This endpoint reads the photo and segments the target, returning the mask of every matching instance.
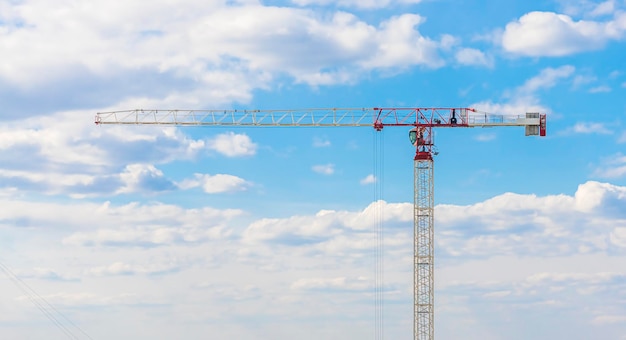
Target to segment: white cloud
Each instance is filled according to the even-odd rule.
[[[538,98],[537,91],[547,89],[556,86],[558,82],[571,77],[576,68],[568,64],[557,68],[548,67],[541,70],[539,74],[526,80],[524,84],[512,90],[505,93],[507,100],[501,103],[496,103],[490,100],[476,103],[470,106],[481,111],[497,114],[516,115],[522,115],[528,112],[535,112],[548,113],[549,109],[541,104]]]
[[[313,171],[320,174],[326,175],[330,175],[334,174],[335,170],[335,165],[333,164],[325,164],[323,165],[314,165],[312,168]]]
[[[79,281],[81,277],[72,275],[68,275],[64,273],[60,273],[56,270],[49,268],[41,268],[35,267],[31,273],[14,273],[17,277],[24,278],[35,278],[43,280],[52,281]]]
[[[248,223],[233,219],[243,212],[209,209],[188,209],[160,203],[119,205],[78,202],[71,206],[47,203],[36,204],[7,198],[1,199],[0,222],[4,238],[19,241],[29,255],[11,256],[11,260],[27,259],[18,265],[19,273],[32,273],[33,260],[40,269],[37,275],[27,276],[37,287],[40,279],[45,280],[43,296],[57,306],[72,306],[89,318],[120,326],[127,324],[93,306],[115,309],[120,318],[136,323],[135,313],[151,321],[199,321],[185,329],[210,331],[222,338],[233,338],[224,327],[226,319],[240,328],[242,318],[249,322],[259,316],[283,321],[306,320],[302,326],[317,339],[325,335],[314,330],[329,319],[337,320],[332,329],[333,335],[340,329],[350,336],[355,323],[371,324],[374,252],[377,248],[377,215],[384,223],[386,317],[399,319],[404,326],[411,321],[413,252],[413,203],[373,203],[361,210],[321,210],[317,214],[269,218],[260,217]],[[593,319],[599,324],[618,324],[621,320],[612,316],[624,315],[622,257],[624,253],[626,188],[606,183],[589,182],[581,185],[574,195],[523,195],[508,193],[480,202],[464,205],[436,205],[437,286],[438,316],[447,321],[466,320],[468,310],[479,323],[496,320],[493,315],[508,315],[516,320],[523,315],[535,317],[506,325],[513,328],[545,323],[544,313],[557,313],[588,328]],[[0,297],[6,302],[0,309],[10,306],[16,311],[10,315],[18,321],[32,319],[24,301],[18,301],[5,289]],[[22,218],[38,219],[28,228],[8,225]],[[82,319],[81,325],[97,334],[106,332]],[[206,320],[221,320],[219,329],[206,326]],[[233,310],[223,307],[236,302],[246,308]],[[80,281],[56,280],[52,277],[75,278]],[[408,328],[387,324],[390,330]],[[564,338],[562,333],[555,333],[553,338]],[[252,285],[245,277],[256,277]],[[561,332],[564,327],[554,327],[552,331]],[[289,336],[298,333],[290,328]],[[589,311],[579,306],[592,306]],[[455,332],[450,338],[460,338]]]
[[[496,139],[497,135],[494,133],[485,133],[477,135],[475,139],[478,141],[482,142],[486,142],[491,141]]]
[[[415,14],[404,14],[393,18],[381,24],[381,30],[376,34],[375,39],[377,43],[370,51],[372,57],[361,62],[361,65],[367,69],[384,68],[404,68],[415,65],[423,65],[431,67],[438,67],[443,66],[443,62],[436,53],[439,45],[445,45],[447,39],[444,35],[441,42],[434,41],[421,35],[415,28],[426,20],[422,17]]]
[[[88,203],[84,201],[74,201],[70,204],[63,203],[29,202],[21,200],[16,197],[0,198],[0,204],[5,208],[0,211],[0,228],[24,228],[27,232],[43,233],[55,240],[54,244],[59,246],[61,238],[66,246],[93,246],[98,245],[109,246],[144,247],[180,243],[196,243],[228,237],[229,231],[224,224],[228,221],[242,214],[242,210],[230,209],[220,210],[208,207],[202,207],[194,209],[185,209],[178,206],[157,203],[147,204],[131,203],[124,205],[115,205],[108,202],[101,204]],[[64,273],[55,271],[63,277]]]
[[[287,243],[308,240],[315,244],[320,244],[326,249],[330,249],[341,244],[350,244],[355,247],[361,247],[370,248],[375,246],[374,234],[360,234],[364,231],[372,231],[379,218],[391,225],[398,222],[409,222],[412,218],[412,205],[404,203],[400,204],[388,203],[381,201],[371,204],[360,212],[323,210],[312,216],[294,216],[289,218],[261,219],[250,224],[244,233],[244,241],[252,243],[261,242],[282,242]],[[360,233],[354,240],[345,240],[340,237],[354,232]]]
[[[619,138],[617,142],[620,143],[626,143],[626,131],[624,131]]]
[[[219,153],[229,157],[251,156],[256,154],[257,145],[245,134],[236,134],[232,132],[221,134],[207,141],[207,147],[211,150],[217,151]]]
[[[209,194],[243,191],[245,191],[252,184],[243,179],[234,175],[222,174],[211,175],[207,174],[195,174],[195,178],[190,180],[186,180],[180,183],[179,187],[183,189],[189,189],[197,187],[202,187],[204,191]]]
[[[540,104],[535,97],[522,97],[518,98],[513,98],[512,100],[499,103],[494,102],[490,100],[479,102],[469,106],[480,111],[496,114],[510,115],[512,116],[523,115],[527,112],[539,112],[544,113],[549,112],[548,108]]]
[[[132,264],[119,261],[121,262],[116,262],[109,265],[90,268],[87,272],[90,275],[100,276],[123,275],[135,275],[139,274],[144,275],[155,275],[174,272],[182,267],[178,264],[169,263],[167,264],[161,264],[139,265]]]
[[[464,306],[473,311],[480,306],[481,312],[474,315],[484,320],[493,320],[492,314],[481,309],[486,308],[515,315],[532,311],[576,310],[590,300],[603,301],[594,312],[581,314],[581,322],[589,322],[598,315],[605,315],[615,308],[624,311],[615,295],[621,296],[623,277],[619,256],[608,254],[621,254],[626,250],[609,240],[611,235],[622,237],[623,233],[615,228],[625,216],[621,208],[626,202],[626,188],[605,183],[589,182],[581,185],[574,195],[523,195],[508,193],[470,205],[438,205],[435,212],[437,221],[436,238],[438,253],[437,292],[441,317],[449,318],[455,315],[444,311],[448,308]],[[361,212],[339,211],[321,211],[313,216],[294,216],[289,218],[258,220],[250,224],[244,235],[243,241],[256,247],[267,246],[267,251],[278,251],[321,259],[329,257],[355,261],[359,253],[373,250],[377,246],[373,218],[381,206],[373,205]],[[412,204],[384,204],[386,266],[401,265],[410,273],[412,260]],[[363,287],[372,286],[372,279],[360,280],[350,273],[333,272],[325,275],[300,276],[295,280],[289,281],[291,291],[330,293],[338,291],[358,291]],[[411,292],[412,280],[406,281],[406,276],[395,278],[392,270],[386,267],[387,299],[402,298]],[[394,293],[395,287],[409,293]],[[456,297],[465,298],[461,301],[449,302]],[[602,262],[598,266],[581,265]]]
[[[575,21],[567,15],[550,12],[529,12],[516,21],[508,23],[502,36],[502,45],[507,52],[528,56],[563,56],[585,51],[600,49],[610,40],[620,39],[626,30],[626,14],[622,13],[617,15],[612,21],[602,22],[581,20]]]
[[[616,12],[616,8],[614,0],[608,0],[603,2],[599,2],[596,0],[579,0],[575,1],[567,0],[558,0],[558,1],[562,7],[562,11],[566,14],[573,16],[587,16],[594,17],[613,14]]]
[[[612,71],[609,75],[610,80],[611,79],[615,79],[622,75],[622,71],[618,70],[616,70]]]
[[[597,325],[618,324],[622,324],[626,323],[626,316],[622,315],[599,315],[601,316],[596,316],[592,321],[593,324]]]
[[[466,206],[438,205],[436,211],[439,229],[442,234],[437,241],[441,254],[447,253],[454,257],[510,255],[538,251],[544,254],[569,255],[580,251],[580,246],[590,247],[594,252],[607,250],[608,245],[606,241],[617,226],[611,220],[622,218],[624,213],[621,208],[626,202],[626,188],[604,183],[589,182],[580,185],[574,196],[556,195],[541,197],[530,195],[504,194],[474,205]],[[560,247],[553,247],[556,243]]]
[[[45,117],[32,117],[21,120],[13,120],[0,125],[0,177],[3,181],[3,188],[15,188],[26,192],[31,191],[51,195],[65,194],[75,197],[97,196],[101,194],[163,191],[172,189],[172,184],[154,164],[166,163],[179,159],[193,159],[203,150],[207,150],[206,141],[189,138],[177,128],[171,127],[135,126],[131,127],[113,126],[95,126],[91,120],[93,112],[69,111],[56,113]],[[234,137],[235,141],[229,150],[227,143],[215,144],[216,149],[219,145],[226,152],[235,153],[242,149],[251,151],[255,144],[246,143],[245,137],[238,145]]]
[[[570,65],[566,65],[556,68],[551,68],[549,67],[541,70],[540,74],[529,79],[517,90],[526,94],[531,94],[541,89],[545,89],[554,87],[558,81],[568,78],[575,72],[575,67]]]
[[[327,138],[314,137],[313,142],[313,147],[327,147],[331,146],[331,144],[330,140],[326,139]]]
[[[611,243],[622,248],[626,248],[626,227],[616,227],[611,233],[609,239]]]
[[[605,93],[610,92],[612,91],[611,87],[605,85],[601,85],[590,89],[589,92],[592,93]]]
[[[366,9],[373,9],[384,8],[392,5],[399,4],[418,4],[423,0],[341,0],[337,1],[331,0],[292,0],[293,3],[300,6],[319,5],[335,5],[341,7],[352,7]]]
[[[416,29],[425,20],[416,14],[402,14],[371,24],[349,13],[339,11],[327,16],[308,9],[260,5],[257,1],[236,4],[218,1],[200,4],[195,1],[185,0],[175,3],[170,0],[158,0],[148,9],[132,3],[114,4],[100,0],[83,5],[67,0],[61,0],[53,6],[41,0],[30,0],[6,6],[4,21],[6,29],[1,32],[0,53],[6,57],[5,64],[12,67],[0,67],[0,79],[41,97],[57,90],[49,84],[77,84],[90,83],[99,88],[99,98],[76,93],[73,102],[112,108],[157,107],[199,108],[207,103],[215,106],[249,102],[255,89],[270,89],[275,79],[286,76],[296,82],[315,86],[327,84],[350,83],[373,70],[400,70],[415,66],[440,67],[443,63],[437,51],[445,46],[445,39],[437,41],[424,36]],[[347,1],[346,5],[383,6],[387,1]],[[152,84],[141,92],[136,91],[138,82]]]
[[[483,52],[479,50],[471,48],[464,48],[456,52],[455,57],[458,64],[465,65],[473,65],[480,66],[493,67],[494,63],[493,57],[487,55]]]
[[[183,209],[177,206],[160,204],[143,206],[132,203],[124,206],[112,207],[108,204],[99,208],[95,213],[102,221],[96,231],[83,231],[75,232],[63,239],[63,244],[69,246],[77,246],[92,247],[96,246],[115,247],[152,247],[188,243],[195,244],[228,237],[229,231],[224,227],[224,222],[242,213],[237,210],[218,210],[210,208],[194,209]]]
[[[573,86],[574,88],[578,88],[583,85],[592,83],[596,81],[597,77],[596,76],[588,75],[576,75],[573,80]]]
[[[607,0],[597,5],[597,7],[589,14],[592,16],[596,16],[609,15],[614,13],[615,11],[615,0]]]
[[[375,183],[377,182],[377,178],[372,174],[369,174],[364,178],[360,180],[360,184],[363,185],[365,185]]]
[[[602,212],[616,208],[619,208],[619,203],[626,198],[626,187],[617,186],[607,183],[603,183],[592,181],[587,182],[587,183],[579,185],[578,189],[575,195],[576,206],[580,211],[589,212],[597,211],[599,208],[601,213]]]
[[[620,178],[626,176],[626,156],[620,153],[615,155],[604,160],[600,166],[598,166],[594,172],[594,175],[603,178]]]
[[[334,277],[336,278],[312,278],[300,279],[292,283],[291,289],[296,290],[329,290],[338,291],[336,290],[345,291],[362,291],[372,289],[372,281],[362,277],[358,278]]]
[[[602,123],[589,123],[581,122],[575,124],[570,130],[575,133],[586,134],[612,134],[613,132],[609,129]]]
[[[152,165],[148,164],[131,164],[126,167],[124,171],[119,175],[123,186],[116,192],[121,193],[140,192],[144,191],[155,192],[175,189],[175,184],[165,178],[163,172]]]

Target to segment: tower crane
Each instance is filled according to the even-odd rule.
[[[434,192],[433,157],[436,153],[434,147],[433,128],[486,127],[520,126],[525,128],[525,136],[546,136],[546,115],[538,113],[527,113],[519,115],[500,115],[481,112],[471,108],[421,108],[337,108],[290,110],[148,110],[140,109],[96,113],[95,124],[200,126],[309,127],[345,127],[350,126],[373,127],[377,132],[386,127],[410,127],[409,138],[416,149],[414,157],[414,299],[414,320],[413,331],[415,340],[434,340]]]

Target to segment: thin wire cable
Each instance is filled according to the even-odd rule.
[[[71,339],[79,339],[69,328],[54,315],[55,313],[89,339],[94,340],[85,331],[73,322],[43,297],[40,295],[25,282],[21,279],[5,264],[0,261],[0,269],[6,274],[8,278],[16,284],[16,285],[39,310]]]
[[[385,135],[383,131],[381,131],[380,153],[379,168],[380,178],[377,182],[380,200],[379,209],[379,220],[380,250],[381,261],[380,277],[381,275],[380,283],[381,319],[381,339],[384,339],[384,312],[385,306],[384,302],[385,280],[385,269],[384,224],[385,218],[384,214],[385,210],[384,190],[385,168]]]
[[[374,187],[374,212],[373,221],[375,237],[375,280],[374,287],[375,321],[375,339],[380,340],[384,339],[384,230],[383,226],[384,216],[383,183],[384,173],[384,135],[382,132],[374,131],[373,144],[373,165]]]
[[[16,284],[16,285],[37,308],[52,322],[66,334],[69,338],[73,339],[77,339],[72,332],[59,321],[47,308],[30,293],[20,281],[18,277],[4,264],[0,264],[0,268],[7,276],[10,280]]]

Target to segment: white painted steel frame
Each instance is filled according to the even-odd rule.
[[[432,160],[414,160],[414,167],[414,340],[434,340],[434,335],[434,173]]]
[[[540,118],[528,118],[524,115],[501,115],[484,113],[468,108],[326,108],[322,109],[272,110],[148,110],[142,109],[104,112],[96,113],[95,124],[148,125],[163,125],[196,126],[200,125],[241,126],[364,126],[370,127],[401,126],[460,127],[530,126],[539,126]],[[451,118],[454,110],[456,122],[452,123]]]

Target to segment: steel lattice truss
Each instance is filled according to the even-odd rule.
[[[539,117],[530,118],[525,115],[500,115],[481,112],[468,108],[328,108],[324,109],[278,110],[146,110],[142,109],[106,112],[98,113],[95,120],[96,124],[103,124],[182,125],[261,126],[381,126],[417,126],[440,127],[474,127],[539,125]]]
[[[434,338],[434,193],[434,176],[432,160],[414,160],[414,167],[414,332],[416,340],[430,340]]]

